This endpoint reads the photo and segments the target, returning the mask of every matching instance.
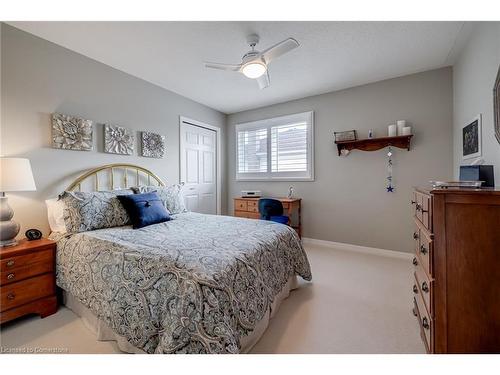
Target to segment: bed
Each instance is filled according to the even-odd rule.
[[[56,283],[63,291],[65,304],[85,321],[102,340],[116,340],[121,351],[135,353],[247,353],[262,335],[280,303],[297,285],[297,276],[311,281],[311,272],[307,257],[295,231],[285,225],[264,221],[187,212],[172,215],[174,220],[137,229],[127,225],[68,234],[52,233],[51,238],[57,240]],[[92,178],[96,180],[95,189],[99,189],[99,173],[109,176],[108,180],[116,181],[115,171],[120,168],[125,170],[122,180],[125,186],[130,182],[140,183],[140,172],[162,186],[163,182],[151,172],[141,167],[121,164],[103,167],[87,172],[67,189],[81,189],[83,180]],[[131,170],[136,180],[131,181]],[[113,181],[109,187],[115,188]]]

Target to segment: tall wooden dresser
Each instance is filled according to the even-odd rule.
[[[413,236],[415,245],[413,299],[413,313],[418,318],[422,339],[429,353],[500,353],[500,190],[472,189],[438,189],[431,190],[415,189],[412,200],[415,224]]]

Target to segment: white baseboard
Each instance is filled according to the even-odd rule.
[[[410,260],[413,258],[413,254],[390,250],[368,247],[356,245],[337,242],[308,238],[302,238],[303,244],[309,244],[314,245],[346,251],[350,251],[367,254],[389,257]]]

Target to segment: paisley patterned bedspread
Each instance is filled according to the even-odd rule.
[[[190,213],[174,215],[175,220],[134,230],[128,226],[90,231],[57,238],[57,285],[72,294],[110,327],[116,333],[126,338],[132,345],[149,353],[239,353],[240,339],[249,334],[265,315],[275,297],[285,285],[290,277],[297,274],[306,280],[311,280],[311,272],[307,257],[294,230],[284,225],[258,220]]]

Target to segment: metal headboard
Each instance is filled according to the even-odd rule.
[[[100,182],[100,177],[106,177],[106,183],[105,190],[112,190],[116,187],[125,188],[132,186],[136,186],[140,185],[141,178],[147,181],[147,185],[151,185],[152,180],[156,181],[158,186],[165,186],[165,184],[156,174],[145,168],[136,165],[123,163],[116,163],[95,168],[86,172],[69,185],[66,191],[82,191],[82,183],[87,180],[94,179],[93,187],[97,192],[101,187]],[[115,184],[119,178],[123,184]],[[117,172],[121,172],[121,176],[117,176]]]

